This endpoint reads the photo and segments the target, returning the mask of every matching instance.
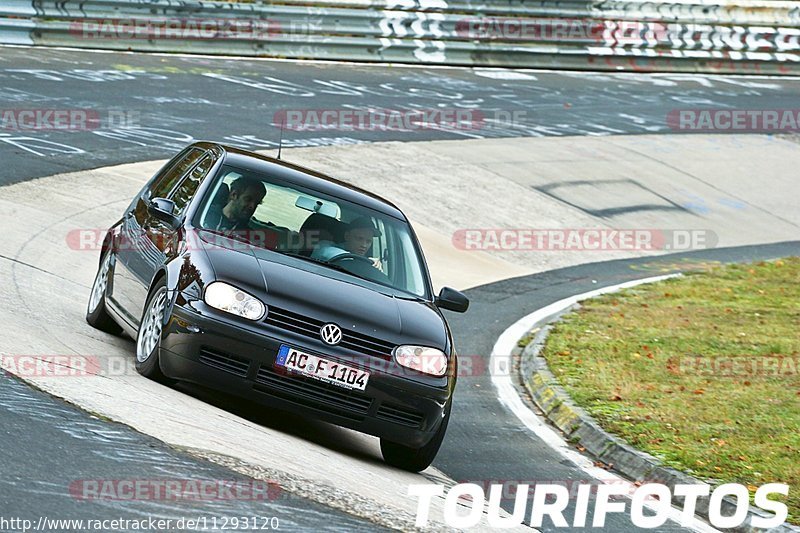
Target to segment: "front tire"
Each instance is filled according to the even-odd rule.
[[[86,321],[93,327],[104,332],[117,335],[121,332],[121,328],[113,319],[109,314],[106,308],[105,300],[110,270],[111,253],[110,250],[105,252],[105,256],[101,260],[92,288],[87,306]]]
[[[385,462],[390,465],[405,470],[413,472],[419,472],[425,469],[431,465],[439,450],[443,441],[446,431],[450,416],[452,404],[452,399],[446,408],[445,415],[437,431],[428,443],[419,448],[410,447],[388,441],[382,438],[380,442],[382,454]]]
[[[147,300],[140,324],[136,341],[136,370],[143,376],[163,383],[169,381],[164,375],[161,370],[159,361],[160,357],[161,338],[163,329],[168,301],[168,293],[165,279],[161,278],[153,288]]]

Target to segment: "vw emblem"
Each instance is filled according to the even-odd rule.
[[[320,330],[320,334],[321,338],[326,344],[331,345],[337,345],[342,339],[342,332],[339,326],[333,323],[329,323],[322,326]]]

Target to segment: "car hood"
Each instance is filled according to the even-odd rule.
[[[201,231],[200,236],[217,280],[230,283],[262,299],[268,307],[275,307],[325,322],[334,322],[343,329],[379,338],[397,344],[420,344],[445,349],[447,342],[446,326],[438,309],[430,302],[399,297],[391,294],[391,290],[375,290],[370,282],[363,282],[347,274],[308,261],[245,245],[237,241]]]

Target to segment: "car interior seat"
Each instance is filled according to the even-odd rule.
[[[216,193],[211,203],[211,206],[217,208],[223,208],[228,202],[230,194],[230,190],[228,185],[222,182],[219,189]]]
[[[303,223],[299,231],[300,249],[298,253],[309,257],[312,253],[314,248],[320,241],[325,240],[336,242],[342,242],[344,235],[344,228],[341,222],[334,218],[318,213],[312,213]]]

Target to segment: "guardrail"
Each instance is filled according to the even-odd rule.
[[[0,42],[105,49],[254,56],[484,66],[606,70],[788,74],[800,74],[800,2],[764,0],[685,0],[658,2],[635,0],[536,0],[283,0],[267,3],[202,2],[194,0],[5,0],[0,7]]]

